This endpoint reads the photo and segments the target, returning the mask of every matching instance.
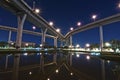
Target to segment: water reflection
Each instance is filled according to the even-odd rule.
[[[9,56],[7,55],[2,55],[0,59],[0,80],[13,80],[12,75],[15,77],[18,77],[18,79],[19,80],[56,80],[93,80],[120,80],[120,66],[119,62],[115,61],[105,60],[101,59],[98,55],[91,55],[88,53],[81,53],[77,52],[77,53],[72,52],[68,52],[60,53],[55,52],[53,53],[31,53],[33,54],[26,53],[14,55]],[[19,72],[19,76],[15,75],[18,74]],[[14,62],[13,60],[14,58]],[[7,64],[7,68],[6,66]]]

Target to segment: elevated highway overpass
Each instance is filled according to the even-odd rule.
[[[103,28],[105,24],[106,25],[109,24],[120,21],[120,13],[115,15],[99,20],[98,20],[94,22],[90,23],[86,25],[84,25],[75,29],[74,30],[67,33],[64,38],[66,39],[70,37],[70,36],[80,32],[85,31],[89,29],[102,26]]]
[[[49,25],[49,23],[38,14],[36,14],[30,6],[23,0],[0,0],[0,5],[5,8],[7,9],[17,16],[20,15],[18,16],[23,16],[23,14],[24,14],[28,15],[26,17],[26,19],[37,27],[44,29],[43,30],[47,29],[47,33],[53,36],[57,36],[59,40],[63,40],[64,38],[64,37],[61,33],[57,32],[55,28]]]

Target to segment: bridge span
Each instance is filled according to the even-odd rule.
[[[0,30],[5,30],[10,31],[17,32],[18,29],[13,27],[5,26],[0,25]],[[23,33],[29,34],[37,36],[42,36],[42,33],[38,32],[36,32],[28,30],[23,30]],[[52,38],[56,38],[57,37],[47,34],[44,36]]]

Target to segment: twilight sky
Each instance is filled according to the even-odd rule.
[[[34,1],[37,3],[35,4],[36,8],[41,8],[41,12],[40,15],[49,22],[49,21],[53,21],[56,28],[58,28],[57,27],[61,29],[61,33],[65,35],[69,30],[71,26],[72,27],[77,28],[77,22],[81,22],[83,26],[94,21],[93,20],[91,17],[93,14],[99,15],[98,16],[96,20],[102,19],[106,17],[108,17],[115,14],[120,13],[120,9],[117,6],[119,2],[119,0],[30,0],[25,0],[32,8],[32,5],[33,1]],[[73,35],[73,43],[76,45],[78,43],[83,46],[86,43],[99,43],[99,28],[95,28]],[[116,23],[110,24],[103,27],[104,35],[104,41],[108,41],[112,39],[118,39],[119,41],[120,37],[119,35],[120,33],[120,23],[118,22]],[[6,25],[10,26],[17,27],[17,20],[16,16],[15,16],[10,12],[0,7],[0,25]],[[23,41],[27,42],[33,42],[40,43],[41,41],[41,37],[34,36],[25,34],[23,36]],[[8,31],[6,31],[0,30],[0,41],[7,41],[8,35]],[[33,25],[27,22],[26,22],[24,26],[24,29],[32,30],[32,27]],[[46,39],[47,42],[52,45],[53,43],[53,39]],[[11,41],[15,41],[15,39],[16,33],[14,33],[13,32]],[[41,30],[37,28],[36,32]],[[80,27],[82,27],[81,25]],[[4,37],[3,35],[4,33]]]

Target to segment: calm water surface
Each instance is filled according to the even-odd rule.
[[[120,62],[118,61],[113,61],[100,59],[98,56],[92,56],[88,54],[74,53],[56,53],[52,54],[47,53],[43,53],[44,54],[41,58],[42,53],[33,53],[35,54],[22,54],[20,55],[19,68],[19,80],[120,80]],[[1,55],[0,58],[0,80],[13,80],[12,77],[13,77],[12,73],[13,69],[13,65],[14,59],[13,55],[8,55],[8,62],[7,67],[5,70],[6,56],[7,55]],[[40,63],[42,62],[46,65],[43,66],[45,67],[41,69]],[[53,63],[53,62],[55,58],[56,57],[57,63],[58,64]],[[57,55],[57,58],[56,56]]]

